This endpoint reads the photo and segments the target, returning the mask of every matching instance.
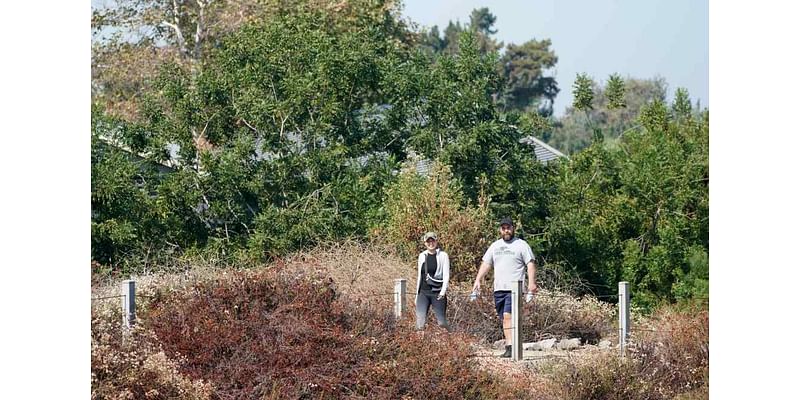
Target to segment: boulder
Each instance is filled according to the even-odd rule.
[[[611,348],[611,342],[608,340],[603,340],[599,342],[598,347],[601,349],[607,349]]]
[[[557,339],[547,339],[536,342],[523,343],[523,350],[542,351],[552,349]]]
[[[504,350],[505,348],[505,341],[504,339],[500,339],[502,340],[495,341],[492,346],[493,349],[498,350]]]
[[[536,342],[542,351],[543,350],[548,350],[553,348],[556,342],[556,338],[550,338],[552,339],[547,339]]]
[[[568,339],[563,339],[558,343],[557,348],[563,350],[569,350],[577,348],[581,346],[581,339],[579,338],[572,338]]]
[[[537,351],[541,350],[541,349],[537,342],[529,342],[525,343],[524,341],[523,346],[523,351]]]

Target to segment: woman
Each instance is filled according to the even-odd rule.
[[[449,282],[449,270],[450,264],[448,254],[438,248],[438,238],[435,232],[428,232],[422,237],[426,250],[419,254],[418,263],[416,298],[416,328],[421,331],[426,324],[428,309],[432,306],[439,326],[449,330],[446,314],[447,303],[446,292]]]

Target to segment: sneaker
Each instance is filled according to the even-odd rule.
[[[511,358],[512,352],[512,346],[510,345],[506,345],[505,347],[505,351],[501,356],[500,354],[500,358]]]

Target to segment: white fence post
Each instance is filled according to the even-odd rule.
[[[514,283],[512,287],[512,336],[512,360],[517,361],[522,360],[522,337],[521,333],[522,311],[522,295],[523,281],[519,280]]]
[[[620,355],[624,357],[626,343],[630,333],[630,299],[629,282],[619,282],[618,288],[619,294],[619,341]]]
[[[135,314],[135,280],[126,280],[121,284],[122,300],[123,322],[125,327],[130,328],[135,324],[136,315]]]
[[[395,279],[394,292],[394,314],[397,319],[401,319],[405,313],[406,301],[406,279]]]

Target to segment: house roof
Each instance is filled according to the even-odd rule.
[[[534,151],[537,161],[546,164],[557,159],[563,158],[568,160],[569,157],[552,147],[548,145],[539,139],[532,136],[530,136],[520,139],[520,142],[534,147]],[[434,161],[424,158],[422,159],[418,159],[414,164],[414,167],[418,175],[427,176]]]
[[[545,164],[553,160],[561,158],[569,159],[568,157],[559,151],[543,142],[543,141],[533,136],[529,136],[520,140],[520,142],[534,146],[534,152],[537,160]]]
[[[100,145],[104,147],[113,147],[125,153],[130,160],[135,162],[146,163],[156,167],[159,173],[164,174],[172,173],[176,171],[175,167],[171,165],[161,163],[148,159],[144,156],[133,151],[127,146],[120,142],[103,136],[98,136]]]

